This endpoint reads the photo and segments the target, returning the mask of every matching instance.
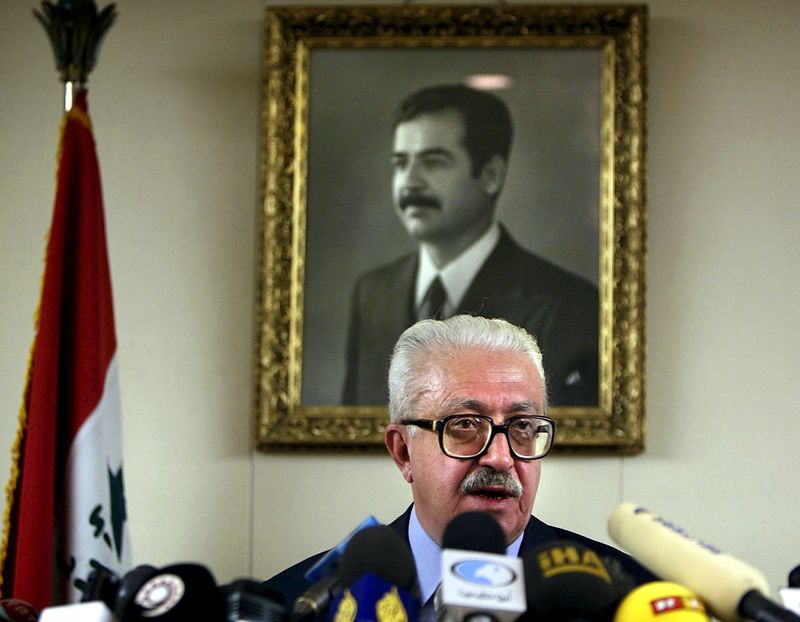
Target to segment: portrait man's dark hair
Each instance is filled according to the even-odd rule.
[[[477,176],[491,157],[497,154],[507,161],[509,156],[513,129],[511,117],[508,107],[500,98],[491,93],[456,84],[457,85],[439,85],[422,89],[415,92],[402,101],[395,114],[393,126],[393,131],[400,124],[426,113],[434,113],[446,110],[455,110],[462,118],[465,129],[465,147],[471,159],[473,176]]]

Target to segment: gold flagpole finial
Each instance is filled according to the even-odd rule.
[[[65,110],[70,110],[75,86],[83,87],[88,80],[88,75],[95,67],[100,43],[116,19],[116,6],[112,3],[99,12],[93,0],[60,0],[56,3],[45,1],[41,2],[41,12],[34,9],[33,14],[43,26],[51,43],[57,67],[62,81],[65,85]]]

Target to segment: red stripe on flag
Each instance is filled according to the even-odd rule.
[[[99,170],[89,118],[85,91],[79,91],[73,108],[65,117],[61,137],[54,211],[48,243],[37,327],[25,396],[16,480],[8,527],[7,552],[3,572],[2,592],[42,608],[53,604],[57,596],[51,593],[51,577],[54,566],[55,534],[62,528],[56,515],[61,499],[66,456],[78,429],[95,408],[103,392],[106,371],[116,349],[114,321]]]

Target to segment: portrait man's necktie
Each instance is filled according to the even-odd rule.
[[[444,306],[447,299],[446,291],[438,275],[432,282],[427,291],[421,303],[418,315],[418,319],[427,319],[431,318],[438,319],[445,319]]]

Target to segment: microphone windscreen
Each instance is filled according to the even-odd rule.
[[[652,621],[675,622],[708,622],[709,618],[704,605],[700,599],[687,588],[676,583],[664,581],[657,581],[644,584],[631,591],[622,601],[616,611],[613,622],[645,622]]]
[[[188,563],[168,566],[163,568],[145,582],[136,593],[133,600],[134,607],[126,621],[131,620],[169,622],[181,622],[185,620],[222,620],[225,613],[225,602],[210,571],[201,565]]]
[[[505,534],[496,520],[486,512],[470,511],[458,515],[451,520],[446,527],[443,535],[442,544],[442,549],[452,549],[473,551],[496,554],[504,554],[506,549]]]
[[[407,543],[398,533],[388,526],[380,525],[362,529],[353,536],[344,551],[339,566],[339,579],[343,587],[349,587],[365,574],[371,573],[406,591],[414,591],[416,587],[416,570],[413,556]]]
[[[792,588],[800,588],[800,565],[798,565],[789,573],[787,587]]]
[[[247,621],[262,622],[282,622],[288,618],[288,613],[283,595],[260,582],[245,578],[240,578],[220,587],[219,590],[226,603],[226,622],[243,622]]]
[[[0,600],[0,620],[15,622],[36,622],[39,618],[40,613],[30,603],[19,599],[10,598]]]
[[[141,587],[152,577],[158,573],[158,569],[152,565],[146,564],[142,564],[137,566],[124,574],[120,581],[115,599],[113,610],[116,617],[120,620],[129,620],[133,610],[137,607],[134,602],[134,598]]]
[[[103,601],[110,610],[114,610],[117,594],[120,586],[121,578],[112,570],[96,561],[92,561],[93,568],[87,579],[85,588],[81,598],[81,602]]]
[[[587,619],[609,619],[619,598],[608,571],[599,557],[592,549],[580,543],[567,540],[560,540],[545,544],[524,554],[522,558],[526,583],[527,611],[524,619],[533,620],[545,619],[554,621],[567,621]]]

